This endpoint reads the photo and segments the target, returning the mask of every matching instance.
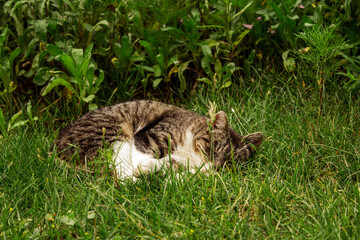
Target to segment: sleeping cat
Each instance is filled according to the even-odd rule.
[[[230,161],[246,161],[263,141],[263,135],[260,131],[243,137],[230,128],[226,115],[223,111],[217,113],[213,122],[209,119],[192,112],[170,105],[154,101],[140,100],[121,103],[89,112],[60,131],[59,136],[55,141],[55,145],[60,157],[66,161],[70,161],[74,153],[78,152],[79,160],[78,164],[82,165],[93,160],[98,154],[98,150],[108,143],[113,149],[113,162],[115,169],[115,174],[119,179],[136,178],[142,173],[154,172],[170,166],[174,168],[182,166],[191,171],[201,167],[203,171],[213,168],[218,168]]]

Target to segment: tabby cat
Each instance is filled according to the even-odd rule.
[[[116,176],[120,179],[133,178],[134,180],[142,173],[154,172],[170,165],[175,168],[181,166],[185,167],[191,171],[201,167],[205,171],[211,168],[217,168],[222,166],[232,159],[236,161],[246,161],[250,156],[263,141],[263,135],[260,131],[243,137],[230,128],[226,115],[223,111],[217,113],[212,123],[210,119],[174,106],[154,101],[138,100],[118,104],[91,111],[61,130],[58,137],[55,141],[55,145],[60,157],[68,162],[77,151],[81,165],[91,161],[98,155],[98,150],[108,143],[113,149],[113,162]]]

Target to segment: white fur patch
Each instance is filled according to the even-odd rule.
[[[133,177],[137,177],[142,173],[147,173],[156,171],[161,169],[163,165],[163,161],[155,159],[149,154],[144,153],[137,150],[134,143],[122,142],[119,141],[114,144],[113,149],[114,153],[113,160],[115,167],[117,178],[121,179],[125,179]]]
[[[120,179],[124,179],[132,177],[133,169],[133,165],[131,157],[131,146],[129,143],[125,142],[117,141],[113,146],[113,153],[114,151],[113,158],[113,162],[115,166],[116,176]]]
[[[168,161],[169,163],[169,155],[161,159],[154,159],[152,155],[141,152],[138,150],[133,142],[124,142],[118,141],[113,146],[114,153],[113,158],[117,178],[124,180],[130,178],[136,179],[141,173],[148,173],[161,170]],[[183,145],[176,148],[176,149],[171,155],[171,159],[179,165],[181,165],[192,172],[196,172],[196,169],[202,167],[202,171],[206,172],[212,168],[212,163],[205,163],[204,158],[205,157],[196,152],[193,147],[194,135],[189,131],[187,131],[185,141]]]
[[[183,146],[180,146],[175,149],[174,153],[172,153],[171,157],[174,157],[175,160],[179,161],[181,161],[177,163],[182,165],[191,169],[202,166],[204,162],[203,157],[203,156],[196,152],[194,148],[193,147],[194,135],[188,129],[185,136],[186,136],[185,141]]]

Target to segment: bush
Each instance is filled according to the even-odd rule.
[[[288,50],[296,51],[308,46],[301,39],[301,33],[312,27],[328,26],[335,21],[339,22],[340,33],[353,43],[360,39],[356,26],[359,22],[359,4],[351,0],[344,3],[336,1],[330,3],[306,1],[251,1],[247,2],[231,0],[215,1],[110,1],[64,1],[59,0],[41,1],[7,1],[0,3],[3,16],[0,29],[1,95],[4,103],[8,105],[16,99],[40,98],[46,94],[47,103],[59,98],[76,108],[82,108],[86,104],[91,109],[96,108],[96,94],[102,94],[109,102],[111,98],[126,99],[138,95],[143,97],[170,98],[175,94],[184,95],[199,87],[210,88],[215,95],[234,84],[247,84],[243,80],[252,78],[254,68],[270,69],[274,73],[297,72],[295,60],[288,55]],[[358,54],[355,47],[351,52],[346,53],[347,59],[351,59]],[[352,79],[348,73],[338,76]]]

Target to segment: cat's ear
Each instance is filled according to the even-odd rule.
[[[220,129],[227,129],[228,127],[228,120],[226,115],[225,112],[221,111],[217,113],[216,112],[215,119],[213,125],[215,128]]]
[[[239,161],[246,161],[251,155],[255,153],[257,149],[261,144],[262,143],[264,138],[264,134],[261,132],[254,132],[256,133],[252,133],[243,137],[243,140],[246,144],[235,152],[234,154]]]
[[[264,134],[261,132],[254,132],[256,133],[252,133],[244,137],[244,140],[249,143],[253,144],[255,147],[259,147],[263,141],[264,137]]]

